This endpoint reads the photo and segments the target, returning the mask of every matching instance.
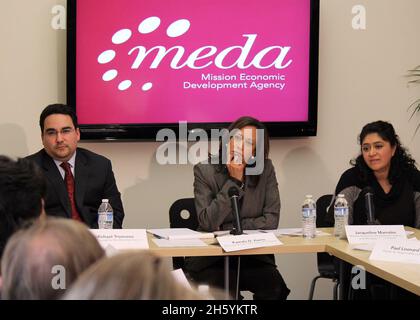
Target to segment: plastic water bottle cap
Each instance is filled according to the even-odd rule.
[[[110,201],[107,199],[102,199],[103,204],[104,203],[108,203]]]

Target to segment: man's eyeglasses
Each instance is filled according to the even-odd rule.
[[[47,129],[45,133],[46,136],[49,137],[57,137],[58,133],[59,133],[64,136],[68,135],[74,132],[75,130],[74,128],[66,127],[68,128],[64,128],[59,131],[58,131],[54,129]]]

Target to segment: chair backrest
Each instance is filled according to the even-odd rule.
[[[331,278],[338,278],[338,273],[337,264],[334,258],[327,253],[317,253],[317,262],[318,270],[320,274]],[[332,227],[333,225],[325,220],[325,216],[327,215],[327,210],[331,203],[333,198],[333,194],[327,194],[318,198],[316,202],[317,213],[316,222],[317,227]]]
[[[175,201],[171,206],[169,210],[169,214],[170,228],[188,228],[194,230],[198,229],[198,220],[195,205],[194,198],[183,198]],[[184,257],[173,257],[173,268],[176,269],[183,268],[185,264]],[[183,218],[183,211],[188,211],[189,215]]]
[[[188,228],[194,230],[198,229],[198,220],[195,205],[194,198],[183,198],[175,201],[171,206],[169,210],[169,214],[170,228]],[[189,214],[185,219],[182,215],[183,211],[187,211]]]
[[[317,199],[316,204],[316,209],[317,207],[316,214],[317,212],[316,223],[317,227],[330,227],[334,226],[325,221],[325,216],[326,218],[328,208],[331,203],[333,196],[332,194],[325,194],[327,195],[323,195]]]

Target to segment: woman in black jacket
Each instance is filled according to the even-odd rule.
[[[398,136],[390,123],[382,121],[375,121],[364,126],[359,137],[361,152],[358,157],[349,162],[354,166],[343,173],[336,187],[335,195],[344,194],[349,206],[349,224],[356,225],[364,225],[368,223],[367,211],[365,205],[365,192],[368,187],[373,194],[373,204],[375,208],[375,219],[374,223],[386,225],[402,225],[420,228],[420,173],[416,167],[415,161],[401,144]],[[356,290],[353,296],[357,299],[379,299],[415,297],[406,291],[368,273],[366,280],[368,290]],[[334,221],[334,207],[331,203],[326,219],[332,225]]]
[[[350,162],[354,166],[343,173],[336,187],[335,194],[344,194],[349,206],[349,224],[360,225],[367,224],[367,217],[363,190],[369,186],[373,192],[373,201],[375,209],[375,216],[377,224],[392,225],[400,224],[411,227],[420,228],[420,172],[416,169],[415,161],[401,144],[399,139],[390,123],[382,121],[377,121],[365,125],[360,133],[359,140],[361,148],[361,154]],[[333,212],[333,206],[330,206],[328,220],[333,223],[334,219]]]

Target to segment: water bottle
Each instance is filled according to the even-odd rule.
[[[348,223],[348,218],[349,210],[347,201],[344,196],[343,194],[338,194],[334,206],[334,216],[335,220],[334,229],[334,236],[335,236],[341,239],[345,239],[346,237],[345,227]]]
[[[113,229],[113,210],[110,204],[109,203],[108,199],[102,199],[102,202],[98,210],[98,228],[101,229]]]
[[[316,234],[316,203],[313,199],[312,195],[306,195],[305,199],[302,206],[302,223],[303,237],[306,238],[314,238]]]

